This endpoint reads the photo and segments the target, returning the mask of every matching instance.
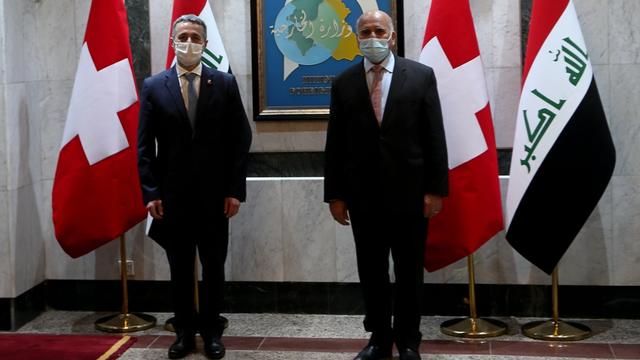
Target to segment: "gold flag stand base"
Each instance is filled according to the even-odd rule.
[[[470,338],[486,338],[499,336],[505,334],[507,330],[507,325],[499,320],[478,318],[463,318],[447,320],[441,324],[440,328],[442,333],[452,336]]]
[[[94,323],[97,330],[114,333],[124,333],[144,330],[156,326],[156,318],[150,315],[138,313],[129,313],[128,298],[127,272],[126,263],[126,248],[125,237],[123,234],[120,238],[120,270],[122,293],[122,308],[120,313],[108,316],[99,319]]]
[[[591,329],[585,325],[573,322],[567,322],[559,320],[550,320],[546,321],[537,321],[526,324],[522,326],[522,333],[526,336],[534,339],[552,341],[577,341],[585,339],[591,335]]]
[[[122,333],[140,331],[154,327],[156,324],[156,318],[150,315],[138,313],[130,313],[128,314],[117,314],[108,316],[98,319],[95,323],[95,328],[102,331],[114,333]]]
[[[473,253],[467,256],[469,279],[469,301],[470,317],[447,320],[441,324],[440,329],[443,334],[456,337],[475,338],[486,338],[499,336],[505,334],[507,330],[507,325],[499,320],[478,318],[476,309],[475,286],[475,274]]]
[[[591,329],[584,325],[578,323],[559,320],[558,292],[559,282],[558,269],[556,265],[552,273],[552,320],[531,322],[522,326],[522,333],[526,336],[534,339],[552,341],[577,341],[585,339],[591,335]]]

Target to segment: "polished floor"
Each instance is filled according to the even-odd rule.
[[[225,359],[234,360],[308,360],[350,360],[365,343],[368,336],[362,329],[362,316],[269,314],[225,314],[230,322],[223,339],[228,349]],[[483,360],[568,359],[640,359],[640,320],[582,320],[578,322],[590,326],[594,334],[587,339],[577,342],[548,342],[529,339],[520,334],[521,325],[536,319],[505,318],[501,320],[510,325],[507,335],[485,340],[466,340],[442,335],[439,330],[440,323],[450,318],[443,317],[424,317],[422,321],[423,342],[421,346],[422,359],[438,360],[453,359]],[[105,313],[48,311],[18,330],[19,333],[76,334],[95,334],[100,332],[94,329],[94,322]],[[119,358],[124,360],[141,359],[164,359],[169,345],[173,342],[173,334],[164,330],[162,325],[170,315],[166,313],[153,313],[160,324],[151,329],[128,334],[136,338],[136,342]],[[186,359],[204,359],[201,343],[198,343],[198,350]]]

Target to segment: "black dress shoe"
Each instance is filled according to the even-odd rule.
[[[203,339],[204,343],[204,351],[207,358],[212,359],[220,359],[224,358],[226,352],[225,347],[220,338],[214,337],[207,339]]]
[[[420,354],[419,353],[416,349],[406,348],[405,349],[401,349],[399,352],[399,360],[420,360],[421,358]]]
[[[391,347],[382,347],[378,345],[368,345],[362,350],[358,354],[353,360],[385,360],[391,358]]]
[[[180,359],[185,357],[195,349],[195,335],[191,334],[186,335],[184,334],[179,334],[176,341],[171,345],[168,351],[168,357],[171,359]]]

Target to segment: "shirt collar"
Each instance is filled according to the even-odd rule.
[[[382,61],[379,65],[381,65],[387,72],[392,73],[395,65],[395,60],[394,56],[392,52],[390,52],[386,59]],[[371,69],[375,64],[374,64],[365,57],[364,62],[365,73],[369,72]]]
[[[199,76],[201,76],[202,68],[202,63],[199,63],[193,70],[189,71],[188,71],[183,68],[177,63],[176,62],[176,66],[177,74],[179,78],[183,75],[187,73],[194,73]]]

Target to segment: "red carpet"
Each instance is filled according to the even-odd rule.
[[[45,359],[94,360],[98,359],[103,360],[118,358],[123,353],[135,342],[135,338],[127,336],[73,335],[51,335],[29,334],[0,334],[0,358],[4,360],[41,360]]]

